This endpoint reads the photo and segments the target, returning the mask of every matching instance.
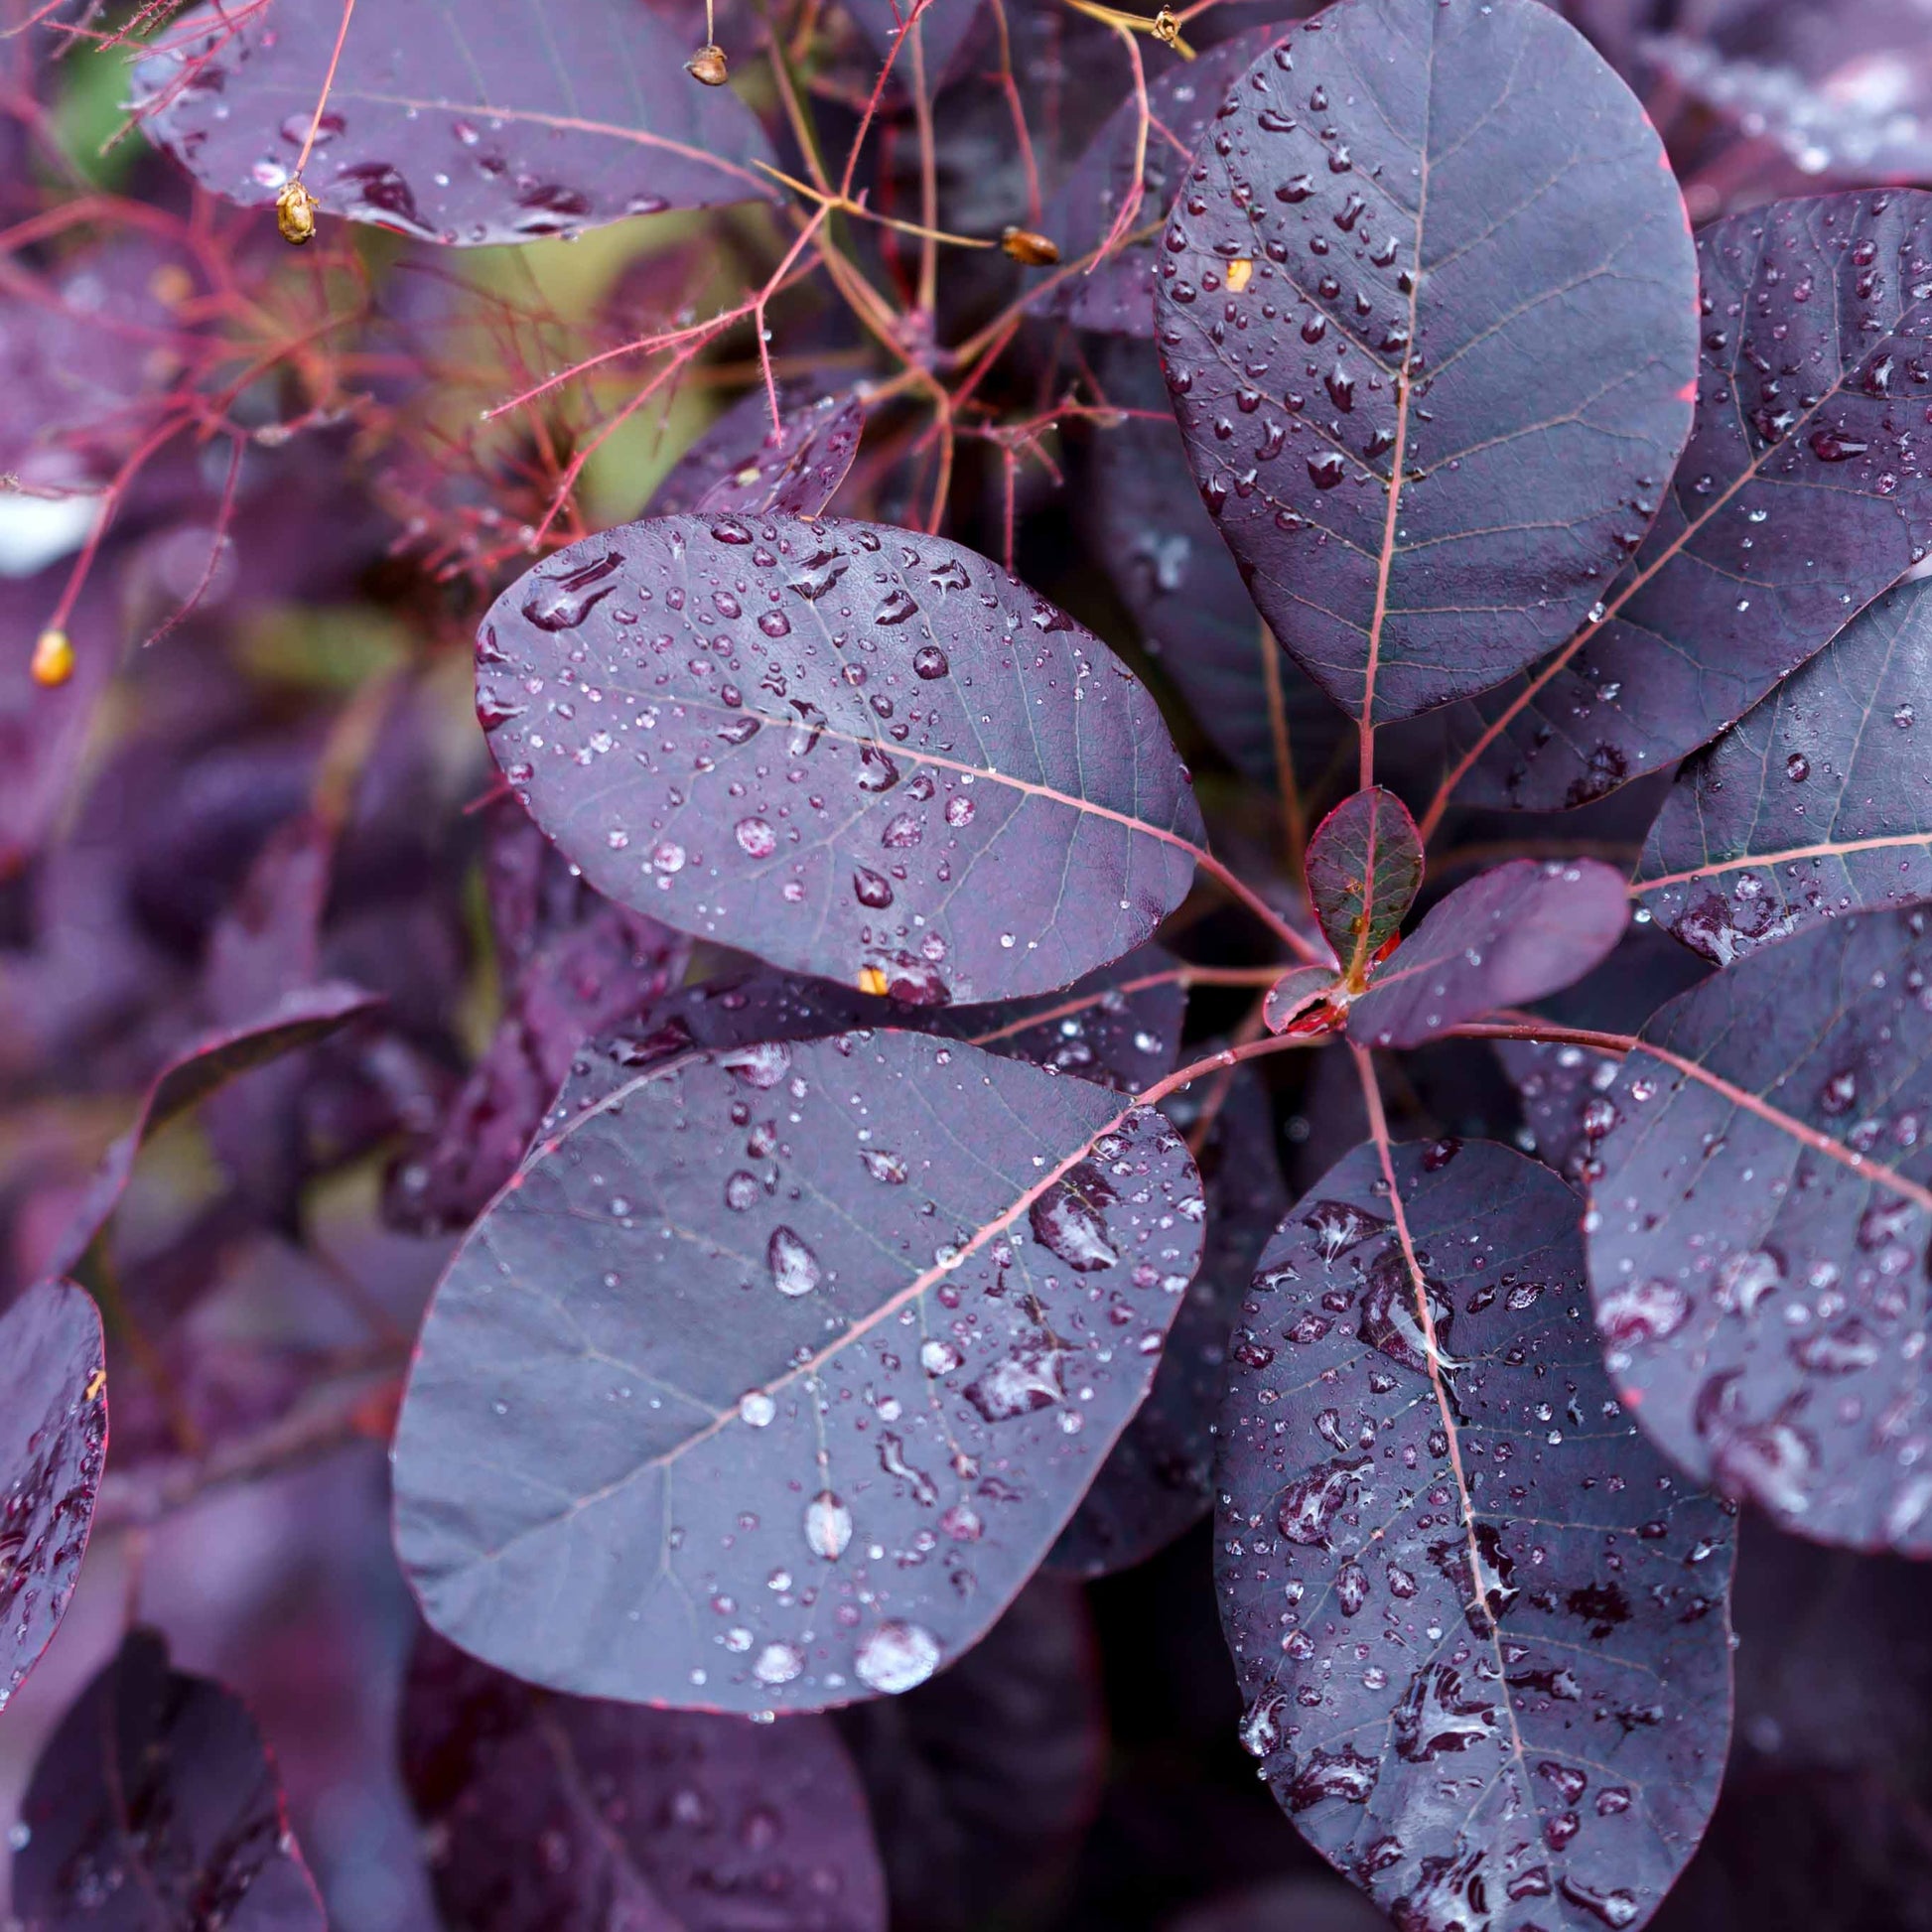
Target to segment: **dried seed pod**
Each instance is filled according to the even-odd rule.
[[[1173,46],[1179,38],[1180,23],[1174,14],[1164,6],[1156,16],[1150,31],[1153,38],[1167,46]]]
[[[57,688],[68,682],[74,670],[74,651],[69,637],[63,629],[51,627],[41,633],[36,643],[31,662],[31,674],[35,682],[44,688]]]
[[[1049,238],[1039,233],[1009,225],[1002,232],[1002,247],[1010,257],[1026,265],[1046,266],[1056,264],[1060,258],[1058,246]]]
[[[297,177],[290,181],[277,196],[275,206],[278,228],[284,239],[292,244],[301,245],[313,239],[316,232],[316,214],[320,204]]]
[[[724,51],[714,43],[709,43],[699,49],[686,64],[686,71],[703,84],[714,87],[726,85],[728,78],[728,62]]]

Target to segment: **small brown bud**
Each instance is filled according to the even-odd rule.
[[[74,652],[70,639],[63,629],[50,628],[43,631],[37,641],[31,661],[31,674],[35,682],[44,688],[57,688],[69,682],[74,668]]]
[[[728,78],[728,62],[724,51],[715,44],[707,44],[696,52],[686,64],[686,71],[703,84],[714,87],[726,85]]]
[[[1173,46],[1179,37],[1180,23],[1172,11],[1164,6],[1156,16],[1151,29],[1152,37],[1166,46]]]
[[[1051,239],[1039,233],[1009,225],[1002,233],[1002,248],[1012,259],[1031,266],[1046,266],[1056,264],[1060,259],[1059,249]]]
[[[316,232],[316,214],[319,205],[298,177],[290,181],[279,193],[274,204],[279,231],[285,240],[294,245],[302,245],[313,239]]]

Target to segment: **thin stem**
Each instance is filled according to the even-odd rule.
[[[924,63],[922,25],[915,15],[910,38],[913,104],[920,165],[921,244],[916,296],[917,311],[928,317],[935,313],[937,298],[937,218],[938,197],[935,133]]]
[[[1279,646],[1265,621],[1258,625],[1264,684],[1283,819],[1285,853],[1292,878],[1299,882],[1303,879],[1308,832],[1306,805],[1299,786],[1287,715],[1285,690],[1281,674]]]
[[[344,0],[342,19],[319,98],[293,172],[296,180],[301,179],[319,130],[336,77],[350,21],[354,12],[355,0]]]

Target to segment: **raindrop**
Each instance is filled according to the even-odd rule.
[[[796,1298],[809,1293],[820,1284],[822,1273],[817,1257],[792,1229],[781,1224],[774,1229],[767,1245],[767,1263],[773,1284],[781,1295]]]
[[[896,1695],[911,1690],[930,1677],[940,1661],[940,1647],[932,1634],[917,1624],[890,1619],[871,1631],[859,1644],[855,1665],[856,1674],[868,1687],[883,1694]]]

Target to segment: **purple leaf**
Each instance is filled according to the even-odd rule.
[[[234,1077],[323,1038],[377,1004],[375,997],[352,985],[327,982],[290,992],[247,1022],[207,1032],[178,1050],[154,1078],[142,1098],[133,1124],[108,1148],[67,1229],[43,1265],[48,1274],[71,1273],[110,1218],[131,1174],[136,1157],[148,1136],[194,1106]]]
[[[304,179],[325,211],[450,244],[502,243],[577,232],[629,215],[770,198],[772,189],[753,164],[773,158],[754,115],[731,90],[697,85],[682,69],[690,50],[646,6],[599,0],[468,0],[459,17],[443,0],[386,0],[352,18]],[[281,0],[225,24],[207,7],[169,23],[166,47],[135,69],[136,107],[151,138],[183,163],[203,186],[242,206],[267,206],[292,174],[308,136],[343,17],[341,8]]]
[[[437,1903],[449,1932],[516,1932],[534,1926],[633,1926],[641,1932],[739,1932],[753,1924],[782,1925],[789,1932],[883,1932],[888,1918],[884,1880],[859,1779],[829,1720],[799,1717],[774,1729],[719,1717],[556,1696],[504,1676],[426,1632],[410,1665],[401,1718],[404,1778],[426,1834]]]
[[[1712,224],[1697,241],[1706,313],[1695,431],[1647,540],[1604,600],[1604,614],[1530,675],[1486,700],[1457,725],[1469,737],[1481,723],[1508,723],[1463,784],[1469,801],[1537,809],[1578,805],[1693,750],[1751,707],[1922,555],[1932,534],[1932,488],[1918,459],[1914,370],[1932,350],[1932,195],[1890,190],[1783,203]]]
[[[1326,816],[1309,842],[1306,863],[1310,899],[1323,932],[1341,964],[1343,978],[1353,988],[1362,986],[1383,947],[1396,935],[1420,888],[1424,869],[1423,845],[1408,809],[1393,792],[1376,787],[1352,794]]]
[[[811,398],[780,391],[781,425],[774,431],[765,392],[760,386],[739,400],[699,438],[672,469],[651,498],[652,515],[731,513],[756,517],[774,512],[816,520],[826,511],[856,458],[867,415],[867,406],[853,390]]]
[[[996,1000],[1059,987],[1138,945],[1186,895],[1201,834],[1198,812],[1152,696],[1094,636],[987,560],[944,540],[863,523],[722,516],[637,522],[563,550],[503,594],[484,621],[479,641],[478,707],[500,766],[539,824],[601,893],[695,935],[755,952],[769,962],[918,1005]]]
[[[1573,1184],[1582,1185],[1600,1170],[1595,1150],[1618,1117],[1608,1095],[1620,1071],[1618,1056],[1568,1043],[1562,1044],[1524,1039],[1497,1039],[1493,1045],[1518,1094],[1529,1139],[1525,1144],[1539,1159]]]
[[[1578,34],[1535,0],[1415,7],[1406,0],[1340,0],[1250,69],[1200,149],[1168,234],[1157,301],[1158,338],[1195,477],[1277,638],[1341,706],[1376,723],[1405,718],[1503,680],[1575,629],[1626,554],[1688,432],[1696,351],[1695,265],[1682,202],[1656,136],[1622,83]]]
[[[1336,988],[1336,974],[1333,968],[1311,965],[1288,969],[1270,989],[1265,999],[1263,1012],[1264,1022],[1271,1033],[1280,1034]]]
[[[920,14],[917,32],[927,92],[934,91],[949,71],[979,17],[981,0],[928,0]],[[913,8],[912,0],[843,0],[847,10],[881,61],[891,52]],[[894,75],[902,88],[910,88],[914,74],[912,37],[908,36],[895,63]]]
[[[69,1710],[36,1765],[20,1814],[27,1839],[14,1858],[14,1909],[33,1932],[200,1932],[215,1924],[246,1932],[324,1932],[323,1906],[288,1826],[279,1780],[253,1721],[239,1701],[208,1679],[175,1671],[159,1635],[137,1629]]]
[[[27,1289],[0,1317],[0,1712],[51,1640],[66,1610],[85,1548],[104,1463],[108,1427],[102,1324],[92,1299],[69,1282],[50,1278]]]
[[[1089,270],[1064,277],[1042,291],[1032,306],[1092,331],[1146,338],[1155,336],[1156,241],[1194,151],[1233,83],[1288,27],[1287,23],[1229,39],[1188,62],[1173,62],[1152,79],[1147,91],[1148,123],[1139,182],[1139,207],[1119,244]],[[1103,125],[1049,205],[1041,226],[1058,246],[1062,263],[1073,264],[1093,255],[1113,229],[1124,204],[1134,194],[1143,120],[1139,101],[1131,91]]]
[[[1349,1032],[1373,1046],[1413,1046],[1484,1013],[1540,998],[1580,978],[1614,948],[1628,921],[1625,880],[1613,868],[1594,861],[1547,862],[1518,859],[1494,868],[1450,892],[1437,903],[1375,976],[1368,990],[1349,1010]]]
[[[412,1372],[396,1443],[398,1549],[433,1624],[468,1650],[532,1681],[583,1694],[736,1711],[808,1710],[910,1688],[977,1640],[1043,1556],[1141,1400],[1200,1251],[1198,1175],[1165,1120],[1104,1089],[961,1045],[887,1032],[685,1055],[643,1072],[542,1145],[468,1240],[436,1294]],[[1126,1319],[1089,1315],[1095,1297]]]
[[[1774,692],[1682,768],[1650,832],[1634,889],[1655,919],[1692,949],[1724,966],[1780,937],[1841,913],[1932,897],[1932,582],[1912,582],[1876,601]]]
[[[1289,1202],[1274,1149],[1274,1121],[1268,1096],[1250,1072],[1237,1072],[1198,1156],[1207,1210],[1201,1263],[1170,1334],[1150,1394],[1120,1440],[1051,1554],[1052,1568],[1089,1578],[1111,1575],[1149,1560],[1207,1515],[1212,1505],[1213,1424],[1226,1377],[1226,1343],[1262,1248]],[[1192,1130],[1213,1083],[1204,1081],[1164,1102],[1164,1110],[1181,1130]]]
[[[1216,1568],[1225,1627],[1248,1705],[1240,1735],[1298,1829],[1401,1925],[1584,1932],[1640,1925],[1696,1847],[1715,1800],[1728,1732],[1731,1526],[1723,1507],[1676,1478],[1614,1402],[1587,1316],[1576,1195],[1547,1170],[1496,1144],[1475,1141],[1454,1150],[1394,1149],[1395,1199],[1374,1147],[1356,1149],[1296,1207],[1266,1250],[1234,1341],[1222,1436]]]
[[[1932,1017],[1921,997],[1932,961],[1924,910],[1850,914],[1758,952],[1668,1004],[1644,1029],[1607,1097],[1617,1118],[1601,1144],[1589,1225],[1589,1267],[1612,1375],[1653,1440],[1693,1475],[1757,1502],[1789,1529],[1816,1541],[1932,1555],[1932,1477],[1922,1456],[1932,1423],[1919,1366],[1927,1312],[1924,1260],[1932,1224],[1930,1138]]]

